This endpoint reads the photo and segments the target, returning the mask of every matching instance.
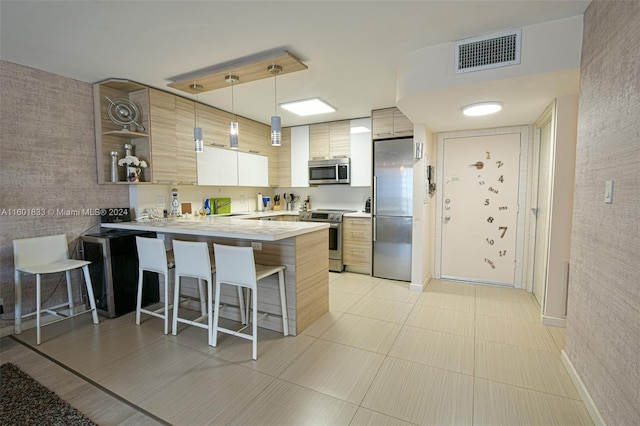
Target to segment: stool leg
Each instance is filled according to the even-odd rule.
[[[253,324],[253,334],[252,345],[253,359],[257,361],[257,341],[258,337],[257,334],[258,330],[257,317],[258,308],[257,310],[257,299],[258,301],[257,292],[257,282],[256,285],[252,290],[252,297],[253,319],[252,318]]]
[[[215,305],[213,315],[214,315],[213,320],[213,329],[211,330],[210,345],[214,347],[217,345],[218,324],[219,320],[220,300],[220,290],[221,284],[216,279],[215,286],[216,284],[215,295]]]
[[[205,316],[206,312],[206,304],[205,297],[204,284],[202,279],[198,279],[198,285],[200,301],[201,315]]]
[[[173,306],[172,329],[172,335],[177,335],[177,320],[179,307],[180,285],[180,277],[176,271],[175,275],[174,284],[174,302]]]
[[[40,274],[36,274],[36,317],[37,339],[37,345],[40,345],[41,341],[41,279]]]
[[[141,324],[140,323],[141,315],[140,309],[141,310],[142,291],[143,287],[143,269],[140,268],[138,272],[139,277],[138,278],[137,292],[136,311],[136,316],[135,320],[137,325]]]
[[[14,289],[14,330],[15,334],[21,334],[21,322],[22,318],[21,309],[21,272],[16,270],[14,275],[15,279],[14,280],[15,284]]]
[[[169,299],[168,301],[169,295],[169,281],[168,270],[163,274],[164,286],[164,298],[165,302],[164,307],[164,333],[165,335],[169,333]]]
[[[70,315],[74,315],[74,308],[73,295],[71,281],[71,274],[69,270],[65,272],[67,288],[68,295],[69,307]]]
[[[241,319],[241,323],[245,325],[247,324],[249,312],[249,304],[250,298],[249,300],[250,293],[247,289],[247,295],[246,304],[243,295],[243,288],[238,285],[237,289],[239,300],[239,306]]]
[[[288,323],[288,314],[286,300],[285,286],[284,275],[284,271],[280,270],[278,274],[279,283],[280,291],[280,295],[282,312],[283,326],[283,332],[284,336],[289,336]]]
[[[87,289],[87,293],[89,300],[90,305],[92,312],[92,318],[94,324],[99,324],[97,309],[95,302],[95,299],[90,275],[88,265],[82,267],[85,282]]]
[[[213,284],[211,278],[207,283],[207,321],[208,329],[207,327],[208,340],[208,344],[211,345],[212,341],[213,319],[213,308],[212,301],[213,295],[212,286]]]

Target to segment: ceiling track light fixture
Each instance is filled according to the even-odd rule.
[[[465,116],[482,116],[492,114],[497,112],[501,110],[503,105],[501,102],[495,101],[486,101],[467,105],[462,108],[462,111]]]
[[[234,96],[233,87],[234,83],[238,82],[239,78],[236,76],[230,74],[225,76],[225,81],[231,84],[232,110],[232,114],[234,115],[234,119],[229,124],[229,132],[230,148],[236,150],[237,150],[239,145],[238,136],[238,126],[237,117],[234,111]]]
[[[271,146],[281,146],[281,139],[282,135],[281,130],[281,117],[277,115],[277,90],[276,79],[276,75],[282,71],[282,67],[278,65],[273,64],[268,67],[268,71],[274,76],[274,114],[271,118]]]
[[[194,147],[196,153],[200,153],[204,152],[204,148],[203,133],[202,128],[198,126],[197,119],[197,110],[198,92],[202,89],[201,85],[194,83],[193,82],[190,86],[191,89],[195,91],[196,97],[196,102],[194,102]]]

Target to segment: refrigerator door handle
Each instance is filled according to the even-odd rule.
[[[375,176],[373,176],[373,192],[372,213],[373,215],[377,214],[376,204],[377,200],[377,177]]]
[[[377,236],[377,221],[375,216],[374,215],[372,223],[373,229],[372,241],[375,242],[376,242]]]

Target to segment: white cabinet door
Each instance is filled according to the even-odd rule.
[[[238,186],[238,182],[237,151],[204,146],[204,152],[197,154],[197,169],[198,185]]]
[[[299,126],[291,128],[291,187],[309,187],[308,178],[309,141],[309,126]]]
[[[350,169],[351,175],[351,186],[369,187],[372,183],[372,154],[371,125],[371,117],[358,119],[351,120],[350,125],[352,131],[350,139],[351,149],[351,165]],[[353,133],[353,129],[363,127],[369,129],[369,132]]]
[[[237,152],[238,186],[267,187],[269,186],[268,170],[268,157],[266,156],[242,152]]]

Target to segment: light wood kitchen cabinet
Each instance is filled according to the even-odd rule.
[[[116,175],[113,181],[111,177],[112,167],[111,152],[117,152],[119,160],[125,156],[124,144],[129,144],[133,146],[133,154],[150,164],[148,168],[143,169],[141,176],[141,181],[135,184],[147,182],[151,179],[153,167],[150,157],[149,118],[149,92],[146,86],[129,80],[111,79],[93,85],[96,141],[97,179],[99,184],[111,183],[132,184],[126,181],[126,168],[118,166],[115,169]],[[134,124],[123,126],[115,123],[109,118],[108,111],[111,104],[107,97],[113,101],[120,99],[125,99],[134,103],[139,112],[138,122],[143,128],[139,128]]]
[[[193,139],[194,111],[192,102],[169,93],[149,88],[151,149],[152,183],[195,184],[197,180],[196,163],[196,154],[194,150]]]
[[[176,177],[177,181],[183,184],[197,184],[197,154],[195,150],[193,129],[194,123],[194,102],[180,97],[176,97],[175,105],[176,117],[176,143],[177,165],[177,172]]]
[[[197,120],[198,126],[203,129],[203,140],[205,146],[211,146],[229,149],[229,122],[233,119],[233,115],[229,113],[207,105],[196,103]]]
[[[370,218],[363,218],[343,217],[343,262],[349,271],[371,274],[372,254],[372,230]]]
[[[372,139],[381,139],[413,136],[413,125],[403,113],[397,107],[372,110]]]
[[[309,126],[309,160],[316,160],[334,158],[350,158],[350,120],[343,120],[333,122],[314,124]]]

